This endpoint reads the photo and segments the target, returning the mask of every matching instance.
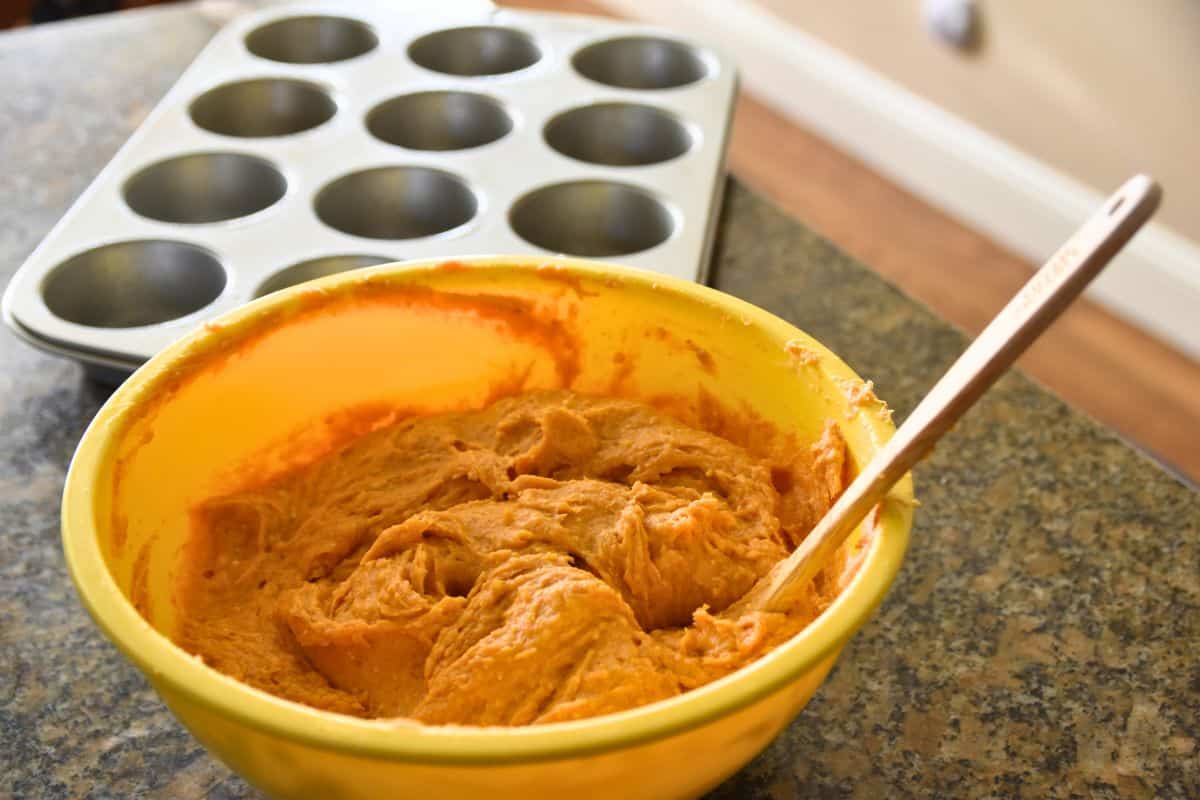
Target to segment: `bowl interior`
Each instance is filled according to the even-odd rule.
[[[850,405],[846,391],[860,380],[817,342],[758,309],[701,287],[630,270],[599,268],[580,261],[491,259],[464,263],[388,265],[347,273],[270,296],[230,314],[159,355],[117,391],[85,436],[68,482],[63,530],[69,563],[82,595],[101,625],[134,660],[168,685],[182,686],[234,714],[300,714],[344,721],[347,728],[369,724],[296,707],[234,683],[190,659],[166,640],[180,622],[174,587],[192,508],[200,501],[262,479],[318,456],[347,438],[389,421],[394,410],[428,412],[481,406],[498,395],[566,385],[579,391],[656,400],[700,421],[759,418],[803,442],[815,440],[827,418],[837,419],[856,463],[868,458],[892,430],[884,410],[873,404]],[[890,503],[872,535],[871,549],[889,548],[889,558],[862,571],[883,570],[872,576],[852,619],[822,623],[829,629],[793,649],[791,666],[814,663],[846,640],[878,600],[893,576],[907,536],[908,507]],[[685,716],[690,695],[666,703]],[[906,483],[896,497],[912,493]]]

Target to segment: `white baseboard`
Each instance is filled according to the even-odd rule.
[[[1045,259],[1102,203],[1105,196],[938,107],[746,0],[601,0],[605,5],[627,16],[668,27],[721,49],[738,61],[743,86],[787,116],[817,132],[909,190],[1036,263]],[[1089,296],[1144,330],[1200,361],[1200,246],[1156,223],[1143,230],[1089,290]]]

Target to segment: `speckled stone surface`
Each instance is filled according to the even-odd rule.
[[[1101,429],[1019,376],[1009,375],[917,471],[920,508],[908,561],[888,601],[846,650],[837,668],[806,710],[757,760],[713,793],[712,798],[875,797],[1200,797],[1200,497]],[[0,332],[0,798],[249,798],[256,793],[202,751],[91,624],[67,579],[58,539],[58,498],[73,446],[106,394],[71,363],[40,355]],[[211,4],[137,13],[0,36],[0,161],[0,275],[5,281],[194,56],[219,24]],[[964,345],[959,334],[808,231],[735,184],[728,195],[714,284],[795,322],[842,354],[903,416]]]

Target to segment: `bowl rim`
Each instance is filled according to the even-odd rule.
[[[370,720],[319,710],[274,696],[212,669],[153,628],[133,607],[107,569],[93,516],[93,486],[131,415],[173,372],[174,366],[203,350],[205,344],[252,325],[269,311],[282,311],[313,290],[336,295],[358,284],[436,270],[448,261],[498,272],[550,267],[593,280],[616,279],[676,295],[734,315],[783,342],[795,340],[817,355],[825,379],[862,381],[843,361],[815,339],[763,309],[712,288],[657,273],[593,260],[540,255],[513,255],[396,262],[334,275],[276,292],[221,315],[151,358],[111,395],[86,429],[67,472],[61,511],[63,547],[70,575],[85,607],[106,636],[147,676],[157,691],[186,698],[212,712],[268,734],[327,750],[388,760],[428,764],[510,764],[556,760],[618,749],[683,733],[744,708],[790,684],[806,672],[832,660],[883,599],[898,573],[908,542],[914,503],[911,475],[890,492],[863,563],[833,603],[804,630],[763,657],[721,679],[675,697],[624,711],[576,721],[513,727],[428,726],[408,720]],[[895,430],[886,414],[859,414],[877,449]]]

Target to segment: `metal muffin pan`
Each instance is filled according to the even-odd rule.
[[[502,253],[559,253],[606,258],[696,281],[706,277],[721,190],[725,147],[736,87],[734,66],[713,49],[684,40],[668,31],[589,17],[498,9],[483,0],[395,2],[385,0],[282,3],[236,18],[224,27],[16,274],[3,297],[3,319],[28,343],[84,362],[106,377],[129,370],[196,325],[270,291],[335,272],[396,260]]]

